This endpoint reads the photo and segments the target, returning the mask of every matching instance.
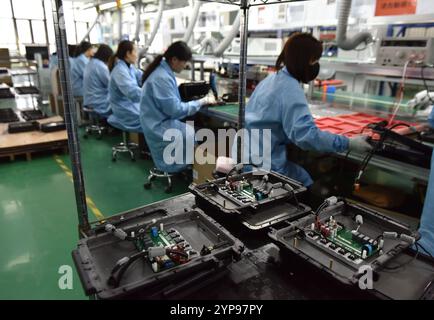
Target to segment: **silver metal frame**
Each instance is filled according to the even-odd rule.
[[[129,141],[129,133],[124,131],[122,131],[122,133],[123,141],[117,145],[116,145],[112,147],[112,160],[116,162],[116,155],[119,153],[129,153],[132,161],[135,161],[135,155],[134,151],[138,150],[138,145]]]
[[[75,110],[70,77],[69,55],[68,53],[67,38],[64,19],[63,0],[52,0],[53,18],[55,33],[59,67],[60,82],[65,112],[65,121],[67,130],[72,172],[79,224],[79,230],[85,233],[90,229],[88,214],[84,181],[81,162],[80,147],[77,131]]]
[[[170,193],[172,190],[172,179],[171,179],[174,175],[167,172],[162,172],[155,168],[151,168],[153,169],[150,169],[149,174],[147,181],[148,182],[144,184],[145,189],[150,189],[152,185],[152,181],[156,178],[166,178],[168,182],[166,189],[166,193]]]

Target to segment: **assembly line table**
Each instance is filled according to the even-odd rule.
[[[314,118],[331,117],[358,112],[362,112],[380,117],[387,118],[395,104],[395,99],[388,97],[346,92],[340,92],[325,94],[318,92],[314,92],[313,98],[316,99],[311,101],[309,107]],[[238,112],[239,108],[237,103],[225,104],[227,105],[207,107],[201,109],[198,117],[201,121],[208,119],[221,128],[236,128],[238,123]],[[394,160],[375,155],[369,164],[390,172],[399,173],[426,182],[429,175],[429,170],[399,161]],[[400,106],[400,110],[398,119],[411,122],[416,122],[410,116],[409,112],[406,108],[407,101],[403,100]],[[351,152],[348,156],[344,153],[336,153],[335,155],[341,158],[346,157],[354,161],[361,162],[365,155],[354,152]],[[427,122],[425,118],[423,122]]]

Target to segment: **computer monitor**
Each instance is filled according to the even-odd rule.
[[[26,59],[29,60],[35,60],[35,54],[38,53],[42,55],[42,59],[48,59],[49,55],[49,51],[47,46],[37,46],[31,45],[33,46],[28,45],[30,46],[25,46],[26,52]]]

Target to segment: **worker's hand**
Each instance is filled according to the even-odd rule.
[[[349,138],[349,151],[364,152],[370,151],[372,148],[372,147],[367,141],[367,136],[360,135],[355,137]]]
[[[199,100],[199,101],[201,105],[202,106],[215,105],[217,103],[214,97],[215,96],[211,96],[209,95],[205,97]]]

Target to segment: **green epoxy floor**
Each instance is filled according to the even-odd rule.
[[[72,182],[55,160],[53,154],[42,154],[35,157],[29,162],[20,157],[14,162],[9,162],[6,158],[0,159],[0,239],[2,250],[0,257],[0,299],[86,299],[74,269],[73,290],[59,290],[58,281],[61,276],[58,272],[60,266],[69,265],[73,267],[71,252],[78,240],[77,227],[78,223]],[[164,181],[156,181],[152,190],[144,190],[143,184],[148,171],[152,165],[151,161],[139,159],[133,163],[126,154],[119,155],[117,162],[111,162],[111,146],[120,141],[121,136],[107,136],[99,141],[92,137],[86,140],[81,138],[82,161],[87,194],[105,217],[182,193],[187,191],[188,182],[178,179],[173,180],[174,191],[170,194],[164,193]],[[69,155],[59,155],[66,165],[70,168]],[[89,208],[89,220],[97,219]]]

